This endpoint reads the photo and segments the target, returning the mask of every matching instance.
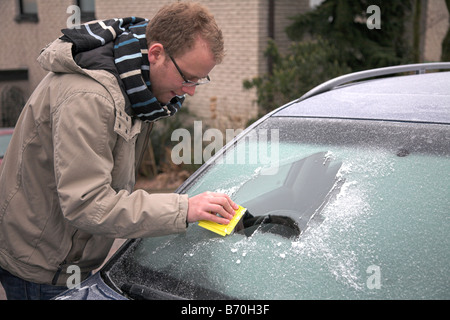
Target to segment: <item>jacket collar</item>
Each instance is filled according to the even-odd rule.
[[[101,84],[108,90],[114,101],[116,112],[116,116],[114,128],[116,133],[120,134],[127,142],[140,132],[141,126],[141,120],[132,120],[126,110],[129,109],[129,101],[123,90],[123,85],[118,77],[118,73],[115,68],[113,60],[109,59],[108,47],[103,48],[97,52],[86,52],[81,55],[79,54],[74,58],[72,55],[72,43],[67,42],[57,39],[42,49],[37,62],[46,70],[51,72],[66,73],[76,73],[85,75],[92,78]]]

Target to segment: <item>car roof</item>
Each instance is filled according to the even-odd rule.
[[[420,64],[405,66],[401,69],[394,67],[377,69],[352,74],[334,79],[315,88],[297,100],[276,110],[271,116],[310,117],[366,119],[417,122],[425,122],[450,124],[450,72],[437,72],[395,76],[365,80],[365,78],[376,77],[404,71],[416,69],[420,67],[432,69],[450,69],[450,63],[441,63],[439,64]]]

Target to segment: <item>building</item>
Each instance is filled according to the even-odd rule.
[[[212,84],[198,87],[194,97],[187,97],[186,104],[189,110],[199,118],[207,120],[209,125],[219,129],[230,128],[242,128],[248,120],[257,115],[256,96],[255,90],[243,90],[243,80],[252,78],[268,71],[268,62],[264,54],[268,38],[273,37],[282,50],[290,44],[284,32],[285,27],[290,24],[289,17],[305,12],[323,0],[199,0],[211,10],[223,31],[227,55],[223,63],[215,67],[211,74]],[[73,4],[81,9],[81,22],[97,19],[132,16],[151,18],[161,6],[176,0],[0,0],[0,25],[2,29],[0,55],[0,126],[13,126],[25,101],[46,73],[38,65],[36,60],[41,48],[61,35],[60,30],[74,24]],[[422,0],[424,26],[422,34],[422,61],[440,61],[440,44],[448,29],[449,19],[445,0]]]
[[[288,40],[283,30],[289,23],[288,17],[309,9],[309,0],[229,0],[225,1],[211,0],[200,1],[213,13],[224,34],[226,54],[224,62],[216,67],[210,75],[212,80],[211,85],[198,87],[195,96],[187,98],[186,105],[196,116],[209,121],[211,125],[220,128],[242,128],[249,119],[257,114],[257,107],[254,102],[256,98],[255,92],[243,89],[242,80],[251,78],[267,71],[267,61],[263,54],[269,35],[275,37],[280,44],[287,44]],[[2,42],[9,45],[0,47],[0,89],[2,117],[2,126],[11,125],[8,119],[15,119],[23,104],[46,73],[37,63],[36,59],[41,49],[48,43],[60,36],[60,30],[75,22],[70,5],[78,5],[81,9],[81,22],[96,19],[105,19],[117,17],[136,16],[150,19],[162,5],[174,1],[154,0],[80,0],[0,0],[0,24],[7,33],[1,32]]]

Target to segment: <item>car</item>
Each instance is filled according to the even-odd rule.
[[[7,128],[0,128],[0,165],[1,165],[3,158],[5,154],[13,133],[14,129],[9,127]]]
[[[80,299],[109,300],[144,299],[235,300],[366,299],[450,299],[450,279],[448,275],[450,239],[450,73],[450,63],[429,63],[388,67],[358,72],[333,79],[313,89],[298,99],[280,107],[252,124],[216,153],[175,191],[192,196],[207,191],[225,192],[247,211],[231,234],[223,236],[193,223],[185,233],[151,238],[127,240],[103,267],[80,285],[65,292],[56,298],[61,300]]]

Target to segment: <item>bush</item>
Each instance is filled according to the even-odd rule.
[[[326,40],[321,39],[301,42],[293,42],[286,55],[281,55],[274,41],[270,40],[265,55],[271,58],[273,62],[273,72],[248,80],[244,80],[244,88],[248,89],[253,88],[257,88],[257,100],[260,116],[269,112],[275,108],[300,97],[300,96],[319,84],[334,77],[350,72],[350,68],[346,65],[341,63],[337,60],[335,48]]]

